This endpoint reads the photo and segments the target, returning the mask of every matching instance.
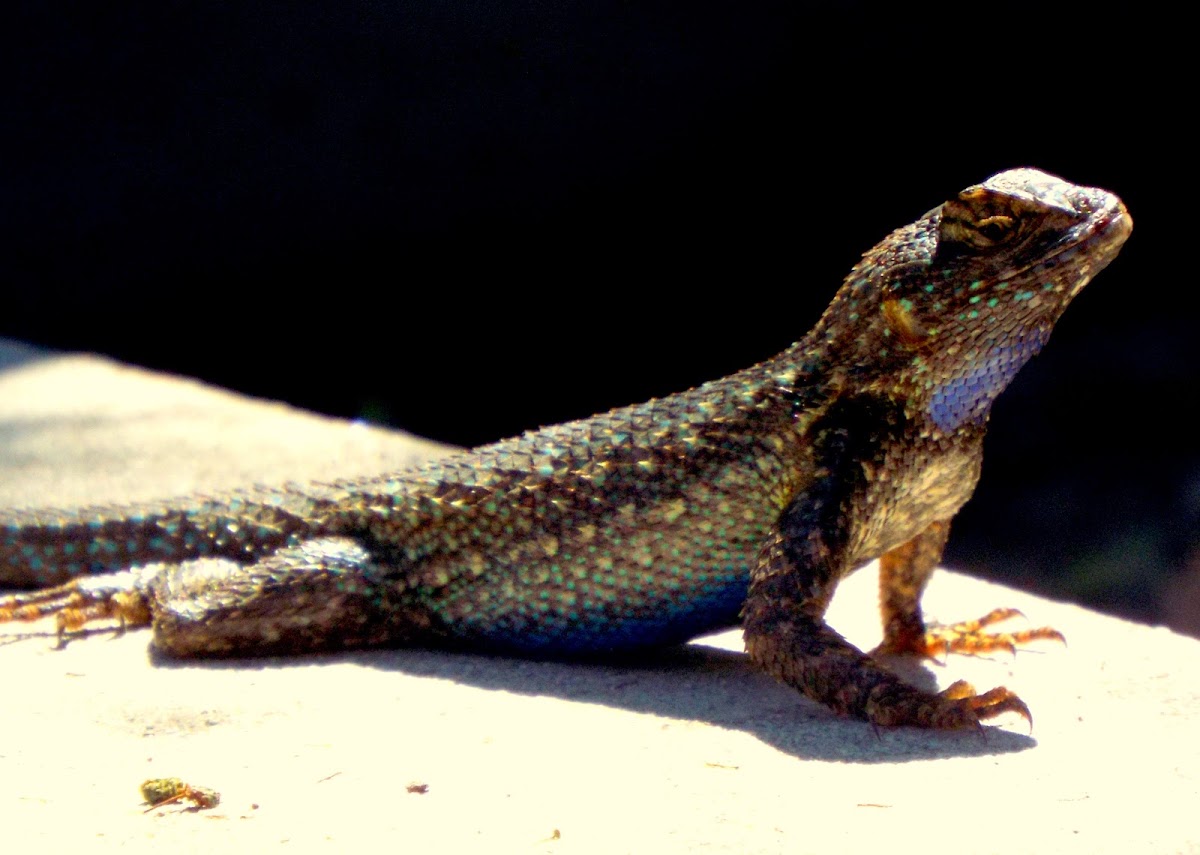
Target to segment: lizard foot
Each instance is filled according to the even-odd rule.
[[[0,600],[0,623],[30,623],[54,616],[56,623],[56,633],[60,647],[65,644],[67,634],[82,631],[87,624],[103,620],[117,621],[117,632],[123,632],[128,627],[150,625],[151,615],[146,599],[136,588],[132,573],[118,573],[98,577],[75,579],[61,585],[24,594],[12,595]]]
[[[937,694],[913,686],[872,658],[855,648],[823,622],[797,610],[789,611],[784,619],[773,618],[770,609],[776,604],[769,600],[763,606],[756,600],[748,602],[745,630],[746,649],[750,657],[764,671],[841,714],[863,718],[877,727],[911,726],[932,729],[979,728],[982,722],[1013,711],[1032,727],[1032,716],[1027,705],[1013,692],[1001,686],[980,694],[966,681],[959,681]]]
[[[913,654],[933,659],[940,659],[950,653],[977,655],[1003,650],[1014,655],[1019,645],[1040,640],[1055,640],[1065,644],[1066,640],[1062,633],[1050,627],[1041,627],[1009,632],[987,631],[990,626],[1023,615],[1019,610],[1011,608],[998,608],[979,618],[947,625],[934,625],[921,634],[912,634],[905,632],[892,633],[875,649],[878,654]]]
[[[867,702],[864,712],[869,721],[878,726],[910,725],[927,728],[952,729],[967,727],[979,727],[982,722],[1012,711],[1024,718],[1032,731],[1032,715],[1027,705],[1013,692],[1003,687],[997,687],[979,695],[970,683],[960,679],[938,694],[927,694],[902,685],[880,686],[881,691]]]

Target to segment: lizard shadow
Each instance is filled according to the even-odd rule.
[[[974,731],[933,732],[910,728],[881,729],[837,715],[756,670],[743,653],[696,643],[631,655],[594,656],[583,660],[548,660],[419,648],[352,651],[327,655],[328,663],[346,663],[418,677],[445,680],[491,691],[547,697],[682,720],[704,722],[718,727],[744,732],[796,758],[861,763],[883,763],[1003,754],[1026,750],[1038,744],[1031,736],[994,727]],[[903,678],[923,688],[935,689],[932,675],[917,663],[904,661],[892,666]],[[277,668],[314,664],[311,657],[295,660],[284,657],[253,661],[256,667]],[[248,667],[250,660],[189,661],[188,667]],[[157,667],[178,666],[179,662],[154,655]]]

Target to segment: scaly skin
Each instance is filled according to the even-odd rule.
[[[993,649],[1060,635],[1049,628],[1002,635],[983,631],[1008,611],[938,633],[926,632],[918,599],[947,541],[949,521],[975,489],[990,404],[1040,346],[1069,302],[1118,253],[1132,221],[1117,197],[1027,169],[1001,173],[946,202],[865,253],[811,333],[771,360],[679,394],[529,433],[410,470],[361,481],[187,499],[152,507],[56,512],[12,512],[0,517],[0,580],[14,585],[59,587],[9,598],[0,619],[32,620],[55,613],[62,633],[102,618],[153,626],[155,646],[179,657],[291,653],[374,645],[438,644],[553,656],[671,644],[742,620],[748,653],[761,668],[835,710],[883,725],[966,727],[1010,710],[1029,717],[1025,703],[1003,687],[979,695],[962,682],[937,695],[911,688],[840,637],[822,617],[839,580],[879,557],[886,651],[928,655]]]

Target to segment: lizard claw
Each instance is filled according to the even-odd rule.
[[[972,685],[964,680],[958,680],[940,693],[939,697],[965,705],[980,720],[990,719],[1007,712],[1014,712],[1024,718],[1032,731],[1033,722],[1031,712],[1028,707],[1016,694],[1004,687],[997,687],[981,694],[976,693]]]
[[[1012,711],[1025,719],[1032,732],[1032,715],[1028,707],[1016,694],[1004,687],[997,687],[979,695],[970,683],[959,679],[937,695],[912,690],[897,694],[888,693],[867,704],[865,712],[870,722],[883,726],[908,725],[936,729],[980,728],[984,721]]]
[[[929,627],[923,636],[919,635],[912,639],[904,638],[885,639],[877,650],[886,653],[910,653],[941,661],[950,653],[981,655],[1000,650],[1015,656],[1019,646],[1042,640],[1054,640],[1066,644],[1065,635],[1049,626],[1008,632],[987,631],[988,627],[1015,617],[1024,617],[1023,613],[1013,608],[998,608],[977,619]]]

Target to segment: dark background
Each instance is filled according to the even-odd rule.
[[[1007,167],[1031,165],[1121,194],[1137,224],[1119,260],[1070,308],[1050,344],[995,406],[982,486],[956,522],[946,564],[1108,610],[1200,633],[1200,460],[1192,423],[1200,361],[1195,328],[1194,138],[1191,134],[1187,27],[1139,10],[1111,19],[1096,6],[1017,3],[972,10],[961,5],[751,2],[371,2],[194,4],[163,3],[23,5],[6,13],[0,171],[2,334],[60,348],[91,350],[333,414],[371,419],[466,445],[684,388],[768,357],[804,334],[863,249],[965,186]]]

